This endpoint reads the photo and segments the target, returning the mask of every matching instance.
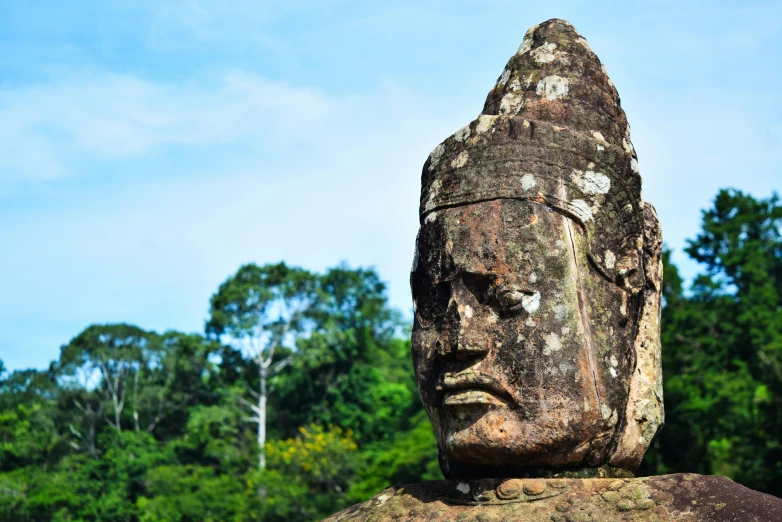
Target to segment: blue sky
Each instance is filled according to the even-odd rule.
[[[698,230],[700,213],[721,187],[735,187],[764,198],[782,186],[782,3],[775,1],[478,2],[240,1],[94,1],[4,0],[0,7],[0,358],[9,368],[44,367],[59,355],[59,347],[91,323],[127,321],[149,329],[201,331],[211,293],[242,263],[284,261],[318,271],[344,260],[354,266],[374,266],[388,283],[391,303],[406,312],[411,308],[407,281],[416,230],[420,168],[434,145],[478,115],[488,92],[529,26],[553,17],[568,19],[589,40],[618,88],[630,122],[644,180],[644,196],[658,208],[666,241],[687,275],[698,269],[679,250]]]

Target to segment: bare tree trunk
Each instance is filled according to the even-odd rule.
[[[94,457],[97,453],[96,438],[96,425],[103,416],[103,405],[101,404],[96,412],[91,406],[85,407],[78,401],[74,399],[74,405],[81,411],[82,411],[88,420],[89,428],[87,439],[77,430],[73,426],[73,424],[69,424],[69,429],[82,443],[82,445],[75,445],[71,442],[68,443],[76,449],[86,449],[89,455]]]
[[[96,445],[95,441],[96,435],[94,422],[89,425],[89,441],[88,454],[93,458],[96,454]]]
[[[103,414],[102,413],[103,408],[102,404],[99,408],[99,412],[96,416],[92,417],[89,428],[89,454],[91,457],[95,457],[97,453],[96,438],[96,417]]]
[[[133,395],[133,414],[135,429],[136,433],[140,431],[139,420],[138,407],[137,403],[138,393],[138,384],[140,369],[137,369],[134,374]]]
[[[281,344],[293,321],[289,321],[276,338],[272,338],[269,344],[265,350],[261,348],[261,338],[255,337],[251,341],[254,354],[253,358],[258,365],[259,371],[259,389],[258,394],[248,386],[248,391],[257,398],[257,403],[253,404],[238,396],[239,401],[253,412],[253,416],[245,419],[248,421],[257,423],[257,441],[259,453],[258,462],[258,468],[262,471],[266,466],[266,427],[267,403],[269,391],[268,382],[269,376],[273,377],[291,361],[290,356],[272,366],[275,350]]]
[[[260,387],[258,399],[258,436],[259,458],[259,470],[264,470],[266,465],[266,454],[265,450],[266,430],[266,417],[267,395],[267,386],[268,368],[263,360],[259,366]]]
[[[113,379],[105,362],[101,362],[101,367],[103,379],[106,383],[112,401],[114,412],[114,423],[113,425],[118,432],[122,432],[120,421],[120,417],[121,411],[124,405],[125,397],[125,387],[122,388],[122,391],[120,395],[121,376],[119,370],[113,375]],[[107,423],[112,424],[107,419]]]

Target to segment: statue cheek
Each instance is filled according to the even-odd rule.
[[[433,370],[433,366],[436,342],[439,337],[437,331],[433,328],[415,330],[412,335],[412,353],[416,377],[419,382],[423,379],[430,377]]]

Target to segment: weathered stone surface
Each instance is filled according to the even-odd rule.
[[[413,356],[421,397],[437,434],[443,473],[450,478],[545,474],[558,469],[587,469],[610,465],[633,471],[663,421],[659,341],[661,234],[654,209],[642,200],[638,163],[618,94],[594,52],[569,23],[552,19],[529,30],[517,54],[513,56],[487,98],[482,115],[437,146],[423,166],[420,229],[411,281],[416,312],[413,334]]]
[[[578,522],[647,521],[651,522],[680,521],[745,522],[782,520],[782,501],[775,497],[750,490],[724,477],[710,477],[687,474],[678,474],[635,479],[493,479],[430,482],[386,489],[368,501],[345,510],[325,519],[329,522],[363,521],[380,522],[390,521],[425,522]]]

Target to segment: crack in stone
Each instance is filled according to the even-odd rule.
[[[577,259],[577,250],[571,226],[571,221],[563,215],[564,221],[571,247],[571,266],[576,283],[579,323],[581,327],[587,351],[587,362],[590,371],[598,403],[597,408],[599,412],[603,404],[598,383],[597,371],[595,365],[595,351],[591,341],[592,335],[588,319],[586,318],[584,309],[586,300],[583,294],[584,290],[581,281]],[[565,200],[566,195],[564,186],[560,182],[560,186],[563,193],[562,200]]]

